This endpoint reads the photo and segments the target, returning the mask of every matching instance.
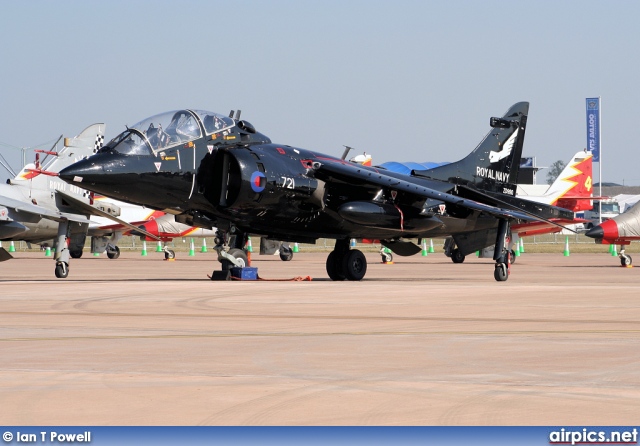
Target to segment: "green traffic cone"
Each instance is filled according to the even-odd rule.
[[[190,240],[190,249],[188,255],[191,256],[195,256],[194,240],[192,237]]]
[[[299,247],[297,242],[295,242],[293,247],[293,251],[294,253],[298,253],[299,251]]]
[[[158,252],[162,252],[163,251],[162,247],[162,243],[159,241],[158,240],[156,250],[154,251]]]
[[[433,244],[433,240],[431,238],[430,240],[430,244],[428,252],[430,253],[434,253],[435,252]]]
[[[253,252],[252,244],[251,239],[249,236],[247,239],[246,247],[246,251],[249,252]]]
[[[525,250],[523,238],[520,238],[520,251],[521,253],[525,253]]]
[[[147,256],[147,249],[146,240],[143,240],[142,250],[141,252],[141,256]]]
[[[51,249],[48,245],[45,250],[45,256],[47,257],[51,257],[52,253],[51,254]]]
[[[426,244],[426,240],[424,238],[422,241],[422,248],[421,255],[423,256],[427,256],[428,254],[428,249]]]
[[[206,238],[203,237],[202,242],[201,253],[206,253],[207,251]],[[249,252],[251,252],[250,250]]]
[[[15,252],[16,250],[14,244],[14,243],[12,240],[10,243],[9,252]]]
[[[611,255],[615,257],[618,255],[617,250],[617,246],[614,244],[612,244],[612,248]]]
[[[608,248],[609,253],[612,253],[614,250],[614,246],[613,244],[609,244],[609,250]]]
[[[568,236],[566,236],[565,243],[564,256],[568,256],[570,255],[569,246]]]

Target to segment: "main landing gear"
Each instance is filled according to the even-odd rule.
[[[334,250],[327,256],[326,267],[327,273],[332,280],[337,281],[347,280],[360,281],[365,276],[367,268],[367,263],[366,258],[362,252],[358,250],[349,250],[349,239],[340,239],[336,241]]]

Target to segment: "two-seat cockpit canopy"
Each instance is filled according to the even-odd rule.
[[[222,132],[234,126],[235,122],[232,118],[212,112],[200,110],[180,110],[167,112],[150,117],[130,127],[112,140],[102,148],[99,152],[115,152],[125,155],[151,155],[160,151],[201,138],[203,134],[210,135],[214,133]]]

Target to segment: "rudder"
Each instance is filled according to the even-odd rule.
[[[500,118],[490,118],[490,124],[492,128],[475,149],[462,160],[432,169],[412,172],[413,175],[431,178],[467,186],[486,191],[503,193],[515,196],[517,177],[519,170],[526,127],[529,106],[529,102],[520,102],[515,104]]]

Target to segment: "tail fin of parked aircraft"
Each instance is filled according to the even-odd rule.
[[[64,138],[64,147],[58,151],[36,151],[36,162],[27,164],[12,181],[13,182],[28,180],[37,181],[46,181],[46,176],[55,176],[62,169],[72,164],[97,152],[102,146],[104,139],[105,124],[99,123],[88,126],[80,134],[72,138]]]
[[[568,163],[564,169],[547,191],[544,196],[549,198],[549,204],[577,212],[592,209],[593,205],[592,196],[593,189],[592,176],[593,155],[589,152],[582,151],[575,154],[570,163]]]
[[[593,205],[592,199],[597,197],[593,197],[592,169],[593,157],[590,152],[580,151],[574,155],[570,161],[552,184],[547,189],[544,193],[537,195],[527,192],[527,186],[523,185],[518,186],[518,196],[528,200],[556,206],[576,212],[592,209]]]
[[[529,106],[529,102],[520,102],[515,104],[506,112],[502,118],[490,118],[491,129],[481,142],[468,156],[461,160],[453,163],[427,170],[413,171],[412,175],[431,178],[492,192],[497,192],[515,196],[517,177],[520,164]]]

